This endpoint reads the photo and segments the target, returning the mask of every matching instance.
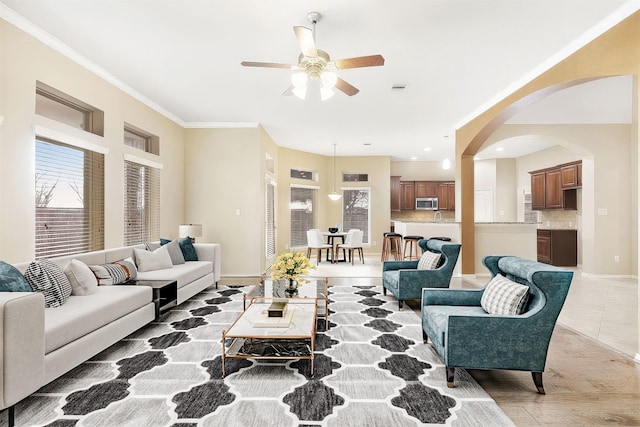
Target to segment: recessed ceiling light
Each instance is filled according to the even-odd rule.
[[[425,149],[424,147],[424,151],[427,152],[431,150],[431,148],[430,147],[426,147]]]
[[[504,148],[503,147],[499,147],[495,149],[497,150],[495,151],[499,152],[504,151]]]
[[[480,160],[480,157],[478,156],[476,156],[472,159],[475,161]]]
[[[391,89],[392,91],[399,92],[403,91],[407,89],[409,85],[408,83],[393,83]]]
[[[412,156],[411,159],[413,161],[417,160],[417,156]]]

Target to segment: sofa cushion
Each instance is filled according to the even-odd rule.
[[[178,289],[204,276],[213,272],[213,266],[211,262],[205,261],[189,261],[184,264],[174,266],[170,268],[152,271],[142,272],[138,272],[138,280],[176,280]]]
[[[135,280],[137,276],[137,270],[132,258],[127,258],[127,259],[106,264],[90,266],[90,267],[98,281],[98,285],[116,285],[131,280]]]
[[[429,251],[425,251],[422,255],[418,263],[417,268],[419,270],[427,270],[436,268],[441,257],[442,254]]]
[[[137,267],[139,272],[151,271],[171,268],[173,265],[166,246],[164,246],[152,252],[141,249],[135,248],[134,251]]]
[[[516,283],[498,274],[486,286],[481,299],[481,306],[487,313],[501,315],[517,315],[522,313],[526,304],[528,296],[528,286]]]
[[[423,328],[427,325],[435,332],[435,336],[429,336],[432,342],[436,343],[440,346],[445,346],[446,332],[448,328],[448,320],[451,315],[464,317],[473,316],[486,316],[486,312],[479,306],[453,306],[429,305],[422,307]]]
[[[13,266],[4,262],[0,261],[0,292],[33,292],[28,282],[19,270]]]
[[[98,281],[91,268],[81,261],[73,259],[65,268],[64,271],[68,278],[72,288],[72,295],[82,296],[85,295],[89,295],[95,292],[98,285]]]
[[[152,288],[145,286],[133,286],[122,285],[118,286],[99,286],[94,294],[83,296],[70,296],[65,304],[60,307],[45,309],[45,354],[46,354],[90,333],[107,324],[144,306],[152,301]]]
[[[383,272],[383,279],[384,287],[392,291],[392,293],[398,291],[399,287],[399,270],[391,270]]]
[[[67,299],[71,295],[72,289],[70,282],[60,266],[52,261],[47,259],[33,261],[27,268],[24,275],[33,291],[44,293],[45,301],[45,307],[58,307],[64,304]]]

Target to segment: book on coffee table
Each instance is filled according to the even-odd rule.
[[[289,327],[294,314],[295,308],[284,310],[283,317],[272,317],[268,315],[268,310],[258,313],[252,320],[253,327],[266,328],[285,328]]]

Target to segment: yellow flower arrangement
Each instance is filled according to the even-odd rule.
[[[301,252],[290,252],[281,254],[277,257],[277,261],[271,267],[272,270],[271,275],[272,279],[276,281],[283,279],[292,280],[296,280],[300,284],[307,283],[310,281],[301,276],[307,276],[310,269],[314,269],[317,267],[310,263],[307,257]]]

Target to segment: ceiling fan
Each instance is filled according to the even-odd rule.
[[[312,25],[313,29],[300,26],[293,26],[301,51],[297,64],[244,61],[240,65],[251,67],[281,68],[295,70],[291,78],[292,84],[282,95],[295,95],[302,99],[305,99],[307,82],[317,80],[321,82],[320,92],[322,101],[334,95],[334,87],[349,96],[357,94],[359,90],[336,75],[335,71],[346,69],[384,65],[384,58],[380,55],[374,55],[332,60],[327,52],[316,48],[315,27],[323,16],[317,12],[310,12],[306,17]]]

